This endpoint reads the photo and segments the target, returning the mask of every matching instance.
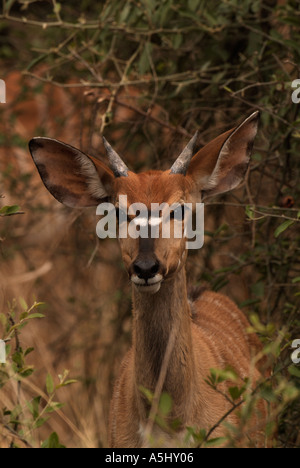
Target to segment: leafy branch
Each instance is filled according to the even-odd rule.
[[[39,389],[32,383],[28,379],[34,371],[34,367],[26,362],[27,356],[33,352],[35,348],[31,347],[24,350],[21,345],[20,336],[23,329],[30,322],[35,319],[43,319],[45,315],[37,311],[44,304],[36,302],[29,308],[23,298],[19,302],[23,310],[21,313],[17,313],[17,302],[15,301],[10,305],[8,315],[0,313],[0,323],[4,329],[3,340],[6,344],[6,363],[0,365],[0,389],[16,381],[17,386],[16,401],[10,408],[6,407],[2,408],[2,417],[0,414],[0,425],[11,435],[12,439],[10,446],[15,447],[20,442],[29,447],[33,446],[31,441],[33,432],[47,422],[51,413],[57,413],[65,405],[56,400],[57,391],[62,388],[78,382],[76,380],[68,378],[69,374],[68,369],[58,376],[59,381],[56,385],[52,377],[48,372],[46,379],[46,393]],[[57,433],[53,433],[41,444],[42,448],[62,448],[63,446],[59,441]],[[28,399],[25,396],[24,386],[39,394]],[[15,342],[14,348],[12,342],[13,338]]]

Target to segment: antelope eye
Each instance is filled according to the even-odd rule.
[[[125,222],[125,221],[130,222],[131,220],[127,213],[123,210],[118,207],[115,208],[116,213],[116,217],[119,224]]]
[[[173,219],[180,220],[180,221],[184,219],[185,211],[185,205],[178,205],[175,209],[170,212],[170,217],[171,221]]]

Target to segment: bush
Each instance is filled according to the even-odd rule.
[[[51,375],[47,374],[44,391],[36,386],[30,379],[35,370],[33,365],[27,363],[27,358],[34,350],[33,346],[25,349],[21,348],[21,337],[22,329],[29,324],[31,320],[43,318],[43,314],[36,311],[44,304],[35,302],[30,309],[23,299],[19,299],[19,308],[16,301],[11,305],[7,314],[0,313],[0,322],[4,332],[2,341],[6,344],[6,362],[0,365],[0,389],[2,397],[2,403],[0,420],[1,434],[1,446],[8,446],[12,448],[23,447],[31,447],[39,446],[36,434],[36,430],[44,425],[49,419],[51,414],[61,409],[63,404],[55,400],[59,389],[77,381],[68,379],[68,370],[59,376],[59,382],[55,385]],[[58,436],[54,431],[48,438],[40,443],[41,448],[63,448],[59,441]],[[18,308],[23,309],[21,313],[16,312]]]
[[[8,164],[6,157],[7,148],[17,147],[25,158],[25,142],[37,134],[64,139],[94,155],[102,154],[100,134],[105,133],[133,170],[168,167],[187,139],[200,128],[202,145],[258,108],[261,112],[261,123],[250,168],[244,185],[232,193],[206,204],[206,241],[203,250],[190,254],[188,266],[190,283],[208,282],[213,289],[229,294],[249,316],[252,326],[261,336],[266,350],[273,355],[274,390],[263,386],[262,393],[278,403],[280,421],[277,445],[284,447],[299,446],[298,428],[300,423],[299,386],[299,367],[291,362],[291,342],[300,337],[299,296],[299,143],[300,105],[292,101],[292,82],[299,77],[299,2],[292,0],[237,1],[171,0],[112,0],[105,2],[62,2],[5,0],[1,14],[0,47],[4,70],[8,71],[15,62],[22,73],[21,92],[9,106],[10,117],[2,120],[1,144],[6,150],[1,156],[2,182],[7,193],[27,210],[26,227],[38,226],[40,216],[57,214],[54,204],[39,200],[32,170],[20,170],[18,152]],[[94,244],[87,245],[86,231],[93,233],[85,215],[71,218],[74,242],[67,240],[55,249],[55,254],[68,262],[74,285],[75,272],[84,271],[81,278],[90,298],[95,298],[99,291],[83,268],[112,268],[108,259],[112,254],[116,265],[111,284],[116,287],[113,303],[106,298],[100,304],[80,298],[71,285],[64,287],[64,294],[57,289],[57,281],[54,277],[50,286],[40,278],[35,283],[37,295],[53,306],[51,326],[60,333],[62,343],[53,354],[53,363],[66,344],[84,354],[86,361],[78,370],[90,406],[98,408],[94,395],[99,382],[94,356],[100,360],[105,377],[101,382],[101,411],[105,422],[113,374],[129,340],[130,300],[125,276],[112,243],[98,251]],[[15,254],[26,258],[26,244],[20,236],[14,239],[3,215],[15,214],[5,207],[0,210],[1,237],[6,239],[1,255],[6,265]],[[18,123],[22,116],[24,102],[37,102],[41,95],[40,108],[47,102],[44,118],[20,136]],[[62,332],[60,318],[62,307],[69,327],[80,326],[86,334],[85,340]],[[94,445],[105,445],[107,436],[95,424]],[[25,217],[13,223],[13,231],[18,233]],[[100,337],[94,332],[99,322],[106,333]],[[51,293],[52,287],[60,299],[59,307]],[[87,310],[95,327],[87,324]],[[70,252],[80,252],[75,261]],[[65,350],[61,359],[71,359]],[[57,442],[54,435],[48,445]],[[4,294],[11,299],[9,289]],[[108,307],[111,316],[104,315]]]

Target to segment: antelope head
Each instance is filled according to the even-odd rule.
[[[97,206],[101,203],[109,201],[115,206],[118,219],[127,229],[129,235],[119,238],[123,258],[129,277],[137,291],[144,293],[157,293],[163,282],[171,279],[184,267],[187,255],[184,223],[177,222],[182,218],[185,205],[199,203],[208,196],[229,191],[234,188],[242,181],[248,166],[259,119],[259,112],[254,112],[239,125],[217,137],[198,151],[196,152],[197,132],[168,171],[149,171],[138,174],[131,171],[107,141],[103,139],[108,161],[107,165],[71,146],[53,139],[37,137],[31,140],[29,144],[30,151],[45,186],[58,201],[70,207],[84,207]],[[133,226],[147,231],[149,235],[136,237],[129,234]],[[170,236],[166,239],[162,234],[165,219],[170,226]],[[164,219],[164,211],[167,207],[173,208]],[[159,208],[153,215],[153,204]],[[181,212],[181,217],[177,218],[176,211]],[[143,207],[135,210],[131,207]]]

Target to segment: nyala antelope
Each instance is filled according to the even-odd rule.
[[[132,285],[133,305],[133,332],[132,347],[123,360],[111,402],[109,430],[109,443],[111,447],[146,447],[150,442],[146,436],[150,404],[141,388],[147,389],[154,394],[160,378],[164,372],[160,390],[169,394],[172,400],[172,410],[168,417],[170,422],[176,420],[180,423],[171,435],[154,424],[151,441],[160,439],[160,443],[170,446],[184,436],[187,426],[208,431],[215,426],[212,437],[223,437],[226,431],[220,421],[228,411],[226,421],[233,425],[238,425],[239,419],[235,412],[230,413],[231,404],[225,396],[226,384],[220,392],[208,385],[207,380],[211,368],[223,369],[230,365],[241,380],[250,377],[254,387],[261,377],[259,370],[253,365],[253,358],[260,350],[260,343],[255,335],[247,333],[248,322],[243,314],[231,300],[223,295],[206,290],[192,303],[188,299],[185,266],[187,256],[186,239],[173,236],[171,231],[171,237],[167,239],[161,236],[135,239],[130,237],[119,239],[123,260]],[[258,125],[259,113],[255,112],[239,125],[219,136],[198,151],[194,151],[196,135],[188,144],[168,171],[149,171],[138,174],[131,171],[107,141],[103,138],[108,160],[107,165],[71,146],[53,139],[37,137],[29,142],[30,151],[45,186],[58,201],[70,207],[91,207],[109,200],[118,209],[119,195],[126,195],[128,205],[141,202],[150,209],[152,203],[169,204],[199,203],[207,197],[232,190],[242,181],[247,169]],[[266,414],[263,406],[255,411],[243,440],[244,444],[264,446],[263,424]],[[170,216],[170,223],[175,221]]]

